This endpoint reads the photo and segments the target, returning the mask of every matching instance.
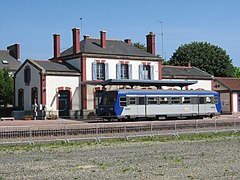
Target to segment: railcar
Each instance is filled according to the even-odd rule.
[[[123,89],[120,90],[106,91],[103,95],[100,103],[97,109],[97,115],[102,117],[106,119],[111,119],[115,118],[120,120],[129,119],[151,118],[156,119],[179,118],[195,118],[212,117],[221,113],[221,103],[219,93],[212,91],[199,90],[201,91],[193,90],[143,90]]]

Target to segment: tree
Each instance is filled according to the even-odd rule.
[[[206,42],[191,42],[193,43],[181,45],[173,54],[169,62],[173,65],[179,66],[179,65],[183,66],[187,66],[190,62],[192,66],[193,66],[197,67],[202,70],[207,72],[217,77],[233,77],[234,67],[232,64],[232,61],[229,56],[229,55],[226,54],[226,51],[219,47]]]
[[[134,46],[144,51],[147,51],[147,49],[145,45],[146,44],[141,44],[140,42],[136,42],[132,44],[134,45],[132,46]]]
[[[234,71],[233,76],[235,78],[240,78],[240,67],[234,67]]]
[[[0,106],[4,106],[6,107],[8,105],[13,105],[14,97],[14,82],[13,78],[10,74],[10,73],[9,69],[5,69],[7,68],[0,70]]]

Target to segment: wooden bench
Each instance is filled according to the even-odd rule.
[[[9,120],[12,121],[14,120],[14,117],[1,117],[1,121]]]

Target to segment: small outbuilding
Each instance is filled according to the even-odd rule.
[[[218,92],[219,92],[222,104],[222,109],[223,113],[236,113],[240,112],[240,78],[226,78],[218,77],[220,78],[215,78],[214,85],[214,90]]]

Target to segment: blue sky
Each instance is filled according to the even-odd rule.
[[[157,54],[162,55],[161,36],[161,20],[163,27],[163,50],[164,58],[169,59],[173,53],[181,44],[190,43],[194,41],[202,41],[211,43],[225,49],[227,53],[233,61],[234,66],[240,66],[240,1],[238,0],[138,0],[40,0],[0,0],[0,49],[6,49],[7,46],[18,42],[21,47],[21,62],[28,58],[35,59],[50,59],[53,55],[53,34],[58,33],[61,35],[61,50],[64,50],[72,45],[72,28],[81,26],[80,18],[82,18],[82,23],[81,38],[85,33],[95,38],[99,38],[99,31],[103,30],[107,30],[107,38],[122,40],[129,38],[134,42],[140,42],[146,45],[146,35],[151,31],[156,34],[156,42]]]

